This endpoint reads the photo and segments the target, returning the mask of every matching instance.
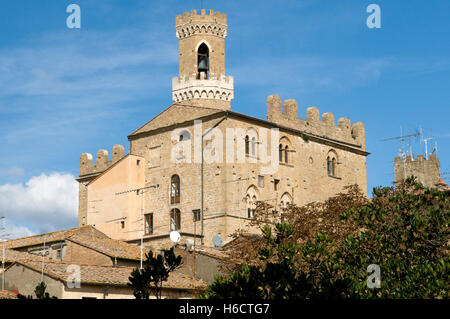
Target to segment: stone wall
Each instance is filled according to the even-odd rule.
[[[423,155],[418,155],[415,159],[411,156],[407,156],[404,161],[399,157],[395,157],[394,163],[395,175],[395,181],[396,183],[407,178],[408,177],[415,176],[420,183],[427,187],[435,187],[440,180],[440,164],[439,160],[435,154],[430,154],[429,159],[425,159]]]
[[[35,300],[36,296],[34,291],[36,287],[41,281],[41,273],[35,270],[19,264],[14,264],[5,271],[5,290],[17,290],[21,294],[25,296],[31,295]],[[44,274],[44,281],[47,286],[46,290],[51,296],[55,296],[58,298],[62,298],[63,285],[60,281],[50,277]]]
[[[113,261],[111,257],[94,250],[75,243],[70,241],[66,241],[65,256],[64,261],[70,263],[78,264],[101,265],[106,266],[113,265]]]

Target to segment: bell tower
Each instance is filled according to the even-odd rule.
[[[204,9],[198,15],[196,10],[176,16],[176,36],[179,40],[179,77],[174,77],[172,81],[172,97],[174,101],[195,106],[201,106],[222,109],[230,109],[230,102],[234,97],[233,77],[225,75],[225,38],[227,35],[227,19],[226,15],[210,10],[208,15]]]

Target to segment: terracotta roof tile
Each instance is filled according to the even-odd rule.
[[[105,238],[109,237],[99,231],[93,226],[87,225],[82,227],[59,231],[38,235],[26,237],[10,240],[5,242],[7,248],[11,248],[13,249],[22,247],[38,245],[43,244],[44,238],[47,243],[64,240],[69,237],[76,234],[94,237]]]
[[[14,292],[6,290],[0,290],[0,299],[18,299],[17,294],[14,293]]]
[[[113,258],[115,257],[123,259],[140,260],[140,246],[132,245],[122,241],[109,238],[94,237],[75,234],[71,236],[66,240],[72,241],[83,246],[87,247],[105,254]],[[145,258],[145,254],[149,252],[148,248],[144,247],[143,252],[144,259]]]
[[[36,261],[42,260],[42,257],[28,253],[25,252],[21,252],[9,249],[5,249],[5,262],[11,263],[17,261],[21,260],[25,261],[29,260]],[[0,252],[0,260],[2,259],[2,255]]]
[[[81,283],[90,284],[128,285],[130,275],[134,267],[120,267],[108,266],[90,265],[80,264],[81,279]],[[178,273],[172,273],[167,281],[163,283],[163,287],[169,288],[188,289],[202,289],[206,287],[206,285],[203,281]],[[68,263],[51,261],[44,264],[44,273],[49,276],[64,281],[66,281],[70,272],[67,271],[67,267],[72,264]],[[41,271],[42,264],[38,261],[17,261],[17,263],[29,267],[38,271]]]

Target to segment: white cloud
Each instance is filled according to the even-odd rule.
[[[44,174],[30,178],[25,184],[8,184],[0,185],[0,216],[5,216],[11,228],[6,230],[8,233],[25,234],[36,232],[40,233],[62,229],[76,227],[77,223],[78,187],[73,175],[55,172],[48,175]]]
[[[18,238],[32,236],[37,234],[28,228],[25,226],[19,226],[6,221],[5,225],[7,237],[4,239],[14,239]]]

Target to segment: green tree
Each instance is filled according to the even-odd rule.
[[[47,285],[43,282],[41,282],[36,286],[34,291],[37,298],[38,299],[59,299],[55,296],[50,297],[50,293],[46,292]],[[26,296],[19,294],[18,295],[18,299],[32,299],[32,296],[30,295]]]
[[[133,270],[129,279],[130,283],[127,284],[133,288],[133,293],[136,299],[149,299],[152,292],[159,300],[161,298],[162,286],[164,281],[168,279],[171,272],[172,272],[181,265],[182,260],[182,256],[176,256],[173,247],[171,249],[162,251],[162,253],[155,256],[151,250],[147,255],[142,269],[137,268]]]
[[[230,259],[235,262],[228,265],[231,273],[228,277],[217,277],[204,293],[203,298],[327,298],[449,298],[449,272],[450,266],[449,247],[450,241],[448,223],[450,212],[449,193],[423,187],[411,178],[395,188],[374,188],[374,198],[366,200],[356,186],[349,187],[346,192],[331,198],[323,203],[314,203],[301,207],[291,206],[277,214],[263,202],[258,205],[255,223],[261,227],[263,236],[259,239],[248,237],[229,246]],[[380,289],[367,287],[368,269],[370,264],[379,265],[381,272],[381,285]],[[274,229],[277,236],[270,235]]]

